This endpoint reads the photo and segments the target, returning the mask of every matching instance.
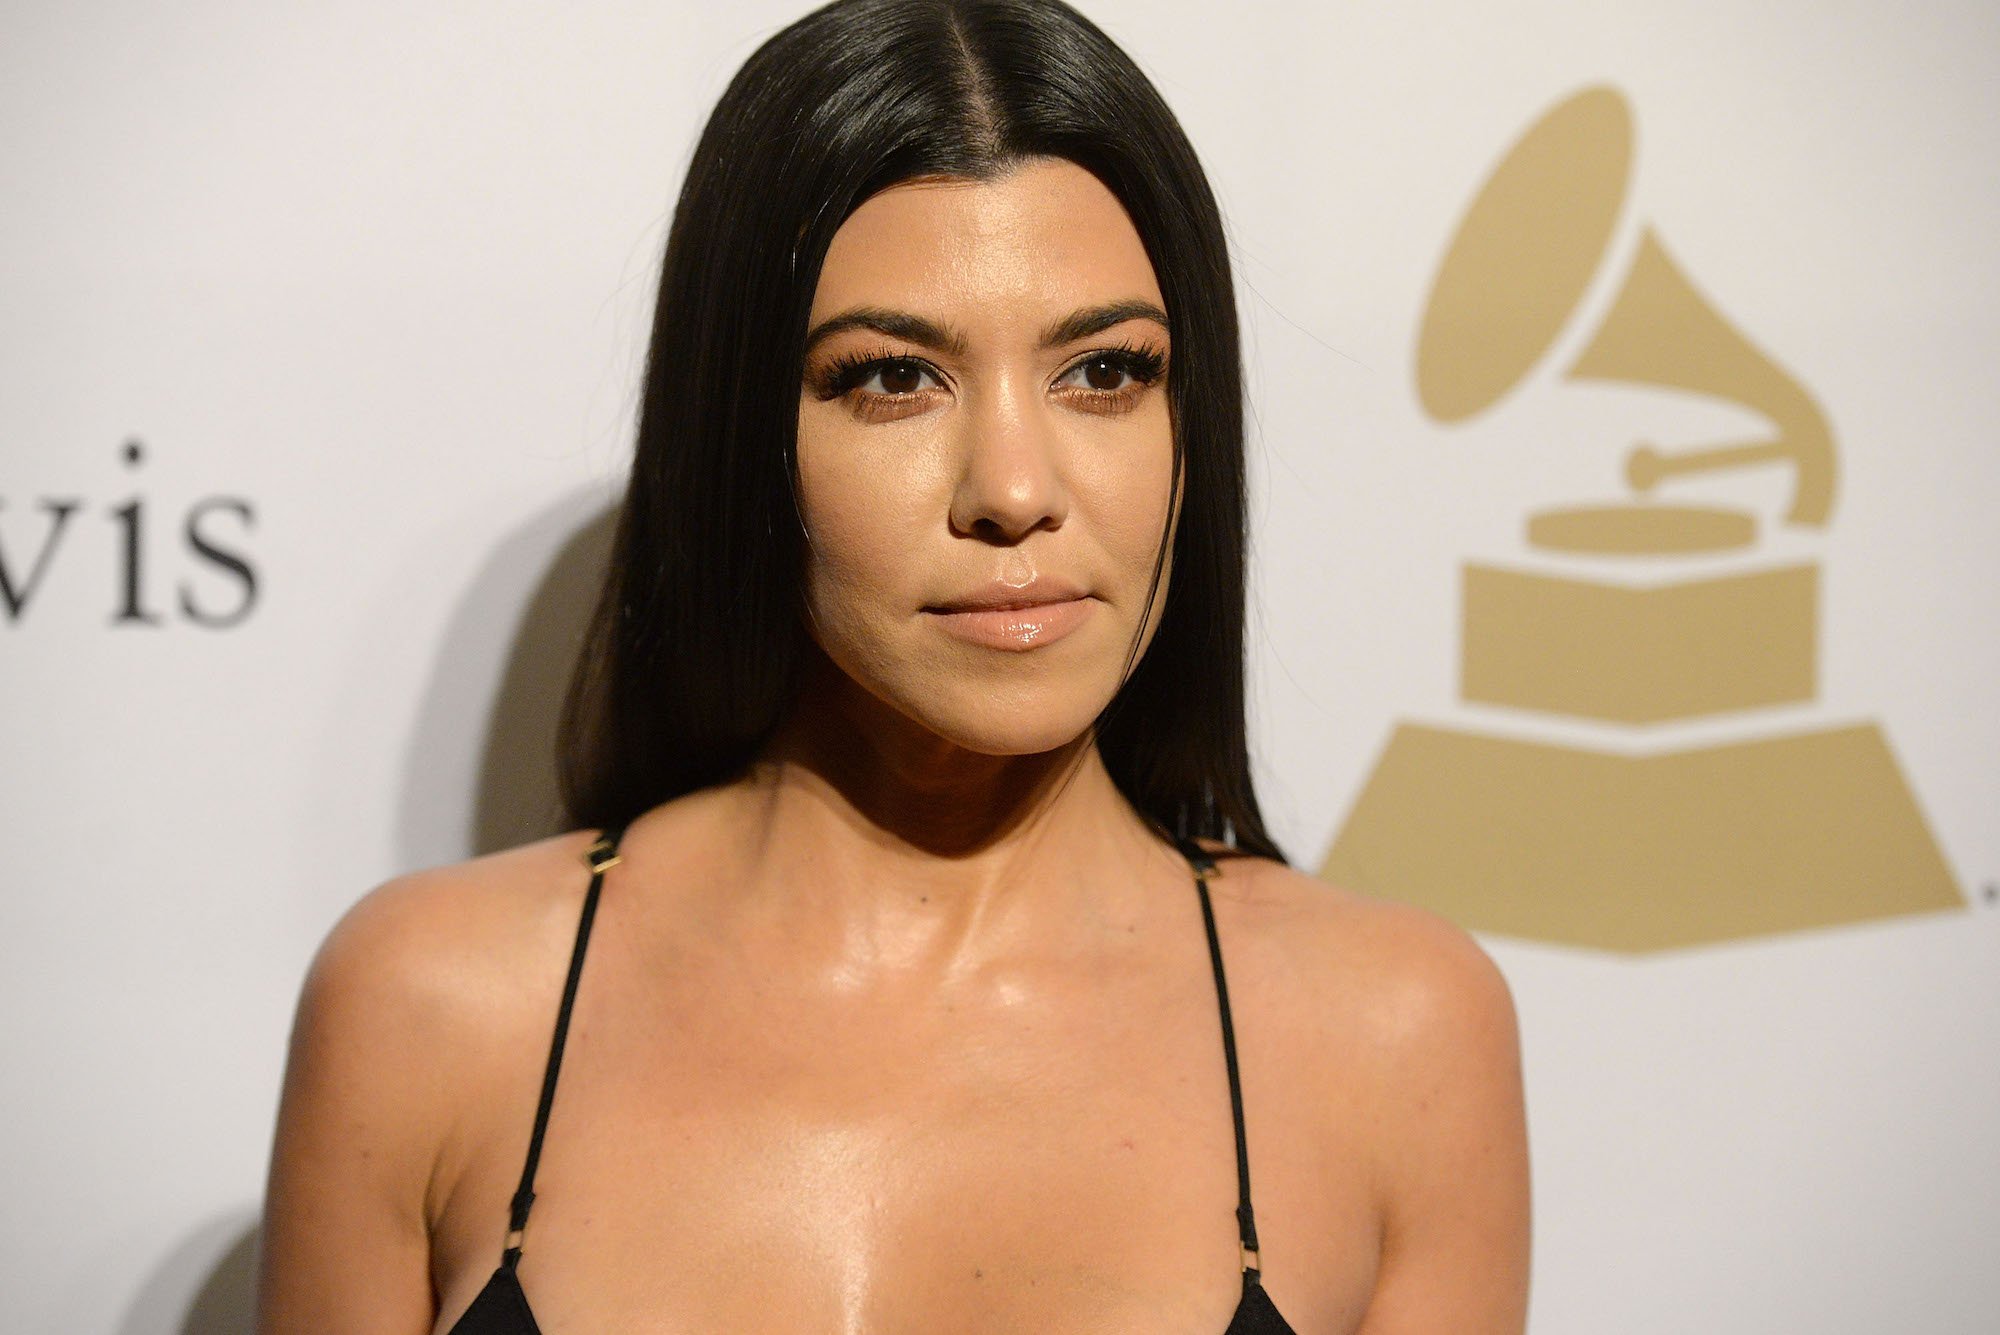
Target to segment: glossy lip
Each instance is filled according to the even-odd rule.
[[[961,597],[922,608],[925,614],[936,617],[941,627],[955,637],[992,649],[1020,652],[1041,648],[1063,639],[1090,617],[1096,600],[1075,587],[1057,581],[1037,579],[1019,586],[996,582]]]

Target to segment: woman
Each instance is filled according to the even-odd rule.
[[[1466,935],[1424,912],[1359,899],[1288,870],[1262,827],[1248,772],[1242,707],[1243,487],[1237,332],[1220,217],[1190,146],[1149,83],[1107,37],[1056,0],[840,0],[769,39],[732,81],[699,142],[669,236],[635,464],[606,586],[565,719],[564,783],[580,833],[382,886],[353,909],[325,942],[303,990],[274,1151],[260,1289],[265,1332],[964,1331],[1503,1332],[1523,1328],[1529,1214],[1514,1014],[1499,974]]]

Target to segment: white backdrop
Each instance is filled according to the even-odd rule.
[[[0,65],[0,550],[19,611],[0,608],[0,1145],[0,1329],[137,1335],[245,1330],[249,1258],[290,1011],[307,958],[337,914],[385,876],[532,834],[548,790],[533,774],[626,451],[658,247],[695,131],[732,70],[797,5],[652,3],[265,6],[193,1],[11,6]],[[1888,738],[1968,909],[1634,957],[1485,937],[1514,988],[1523,1023],[1537,1198],[1532,1328],[1536,1333],[1990,1331],[2000,1306],[2000,1060],[2000,613],[1994,367],[2000,364],[2000,22],[1988,4],[1433,2],[1384,6],[1099,0],[1087,9],[1150,70],[1205,157],[1232,229],[1251,374],[1257,570],[1252,617],[1254,742],[1273,831],[1301,865],[1316,868],[1397,721],[1473,719],[1456,692],[1458,577],[1463,561],[1518,556],[1525,512],[1615,485],[1616,451],[1543,440],[1561,408],[1458,434],[1423,417],[1411,382],[1416,332],[1437,264],[1477,186],[1519,134],[1557,100],[1590,83],[1621,89],[1640,126],[1632,202],[1714,301],[1818,396],[1841,446],[1842,488],[1833,525],[1812,542],[1824,579],[1819,695],[1798,719],[1875,722]]]

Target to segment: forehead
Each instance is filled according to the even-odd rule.
[[[1063,159],[1033,159],[996,180],[933,179],[900,183],[869,198],[841,225],[830,246],[813,300],[812,319],[858,304],[891,306],[923,312],[954,309],[969,323],[982,312],[1001,319],[1012,311],[1035,319],[1104,301],[1140,296],[1162,305],[1159,285],[1138,233],[1117,197],[1089,171]]]

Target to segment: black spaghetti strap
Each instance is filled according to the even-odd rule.
[[[1177,839],[1177,847],[1193,867],[1215,983],[1234,1128],[1239,1198],[1237,1212],[1245,1289],[1258,1285],[1260,1278],[1260,1256],[1252,1203],[1243,1103],[1233,1025],[1221,950],[1207,883],[1210,878],[1220,874],[1215,860],[1193,840]]]
[[[624,828],[608,829],[586,852],[585,858],[593,873],[585,896],[542,1085],[534,1125],[519,1186],[510,1203],[509,1231],[503,1246],[502,1269],[513,1270],[522,1255],[523,1234],[535,1196],[533,1185],[552,1104],[585,954],[606,870],[619,862],[617,848]]]

